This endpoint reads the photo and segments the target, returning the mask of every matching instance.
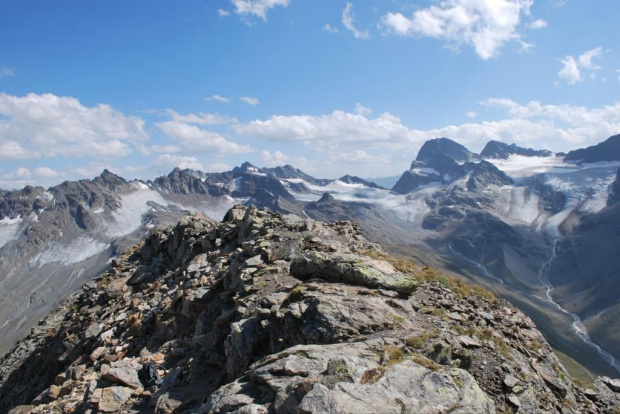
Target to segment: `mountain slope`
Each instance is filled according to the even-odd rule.
[[[56,311],[0,361],[0,410],[5,411],[21,404],[14,413],[97,410],[101,412],[353,412],[368,410],[390,413],[413,412],[551,412],[606,411],[620,401],[615,381],[603,377],[594,383],[595,392],[577,388],[531,321],[510,305],[477,288],[442,276],[429,269],[392,259],[361,236],[359,227],[347,222],[325,224],[251,208],[234,207],[220,224],[195,215],[186,217],[173,228],[155,232],[116,261],[110,271],[98,277]]]
[[[593,146],[582,149],[574,150],[567,153],[564,160],[570,162],[574,162],[591,163],[605,161],[620,161],[620,134],[610,137],[605,141]]]

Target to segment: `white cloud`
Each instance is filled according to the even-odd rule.
[[[276,151],[272,152],[266,150],[262,150],[258,154],[264,165],[268,167],[272,167],[288,165],[292,165],[303,170],[307,172],[315,170],[315,162],[309,162],[307,158],[304,157],[287,155],[280,151]]]
[[[39,167],[34,170],[34,175],[38,177],[49,178],[54,178],[58,176],[58,172],[47,167]]]
[[[558,76],[566,80],[568,84],[574,84],[582,80],[581,72],[578,66],[577,62],[573,56],[567,56],[562,60],[563,68],[558,72]]]
[[[31,176],[31,172],[26,168],[24,167],[20,167],[18,168],[17,168],[14,174],[14,177],[20,179],[26,179],[30,177]]]
[[[288,157],[283,154],[282,152],[278,151],[273,152],[273,153],[266,150],[259,151],[259,155],[264,164],[271,167],[284,165],[288,163]]]
[[[568,105],[547,105],[534,101],[522,105],[508,99],[496,98],[481,102],[482,106],[497,108],[505,112],[506,116],[498,121],[484,121],[442,126],[426,130],[411,128],[403,124],[399,118],[387,113],[375,118],[339,111],[324,115],[273,116],[265,120],[256,120],[235,127],[238,133],[259,139],[284,143],[300,142],[331,160],[346,159],[361,163],[371,164],[363,154],[380,157],[387,152],[395,154],[414,153],[424,141],[437,137],[448,137],[469,146],[473,150],[480,150],[489,139],[538,147],[543,146],[555,151],[565,151],[581,146],[594,144],[620,131],[620,102],[599,108],[590,108]]]
[[[212,163],[208,165],[206,171],[211,172],[220,172],[229,171],[232,169],[231,168],[228,164],[224,163]]]
[[[169,169],[173,169],[174,167],[178,167],[182,169],[186,169],[187,168],[195,170],[203,170],[203,166],[195,157],[191,156],[178,156],[167,154],[163,154],[158,157],[153,163],[154,166],[157,167]]]
[[[597,47],[597,48],[587,51],[579,56],[579,65],[581,68],[594,69],[600,69],[600,66],[597,66],[592,63],[592,59],[597,58],[601,56],[603,51],[602,47]]]
[[[164,146],[157,145],[153,145],[152,148],[153,151],[159,153],[173,153],[180,152],[181,148],[171,145],[162,145]]]
[[[31,94],[21,97],[0,93],[0,158],[21,159],[59,156],[70,157],[120,157],[132,153],[132,148],[142,150],[149,137],[144,128],[144,120],[138,117],[128,116],[108,105],[102,104],[92,107],[83,106],[77,99],[70,97],[61,97],[51,94]]]
[[[239,100],[253,106],[259,104],[259,99],[253,97],[249,97],[245,96],[244,97],[240,97]]]
[[[369,108],[364,106],[358,102],[355,107],[355,111],[357,114],[366,116],[371,114],[372,112],[373,111]]]
[[[280,141],[284,142],[297,141],[308,143],[315,141],[330,143],[339,142],[343,145],[350,145],[355,146],[363,142],[381,146],[388,142],[401,140],[409,132],[408,128],[401,124],[400,119],[386,112],[373,120],[361,115],[337,110],[330,114],[317,116],[303,115],[285,116],[275,115],[265,120],[255,120],[245,124],[241,124],[234,127],[238,133],[256,138],[272,141]]]
[[[218,133],[201,129],[193,125],[177,121],[168,121],[155,124],[162,132],[180,143],[184,148],[193,152],[202,152],[218,154],[230,154],[251,152],[251,148],[245,145],[241,145],[228,141]]]
[[[582,81],[584,79],[583,74],[584,70],[589,71],[590,78],[594,79],[595,75],[592,71],[600,70],[600,66],[594,64],[593,59],[601,57],[603,52],[602,46],[587,51],[575,58],[574,56],[567,56],[561,60],[563,65],[562,69],[558,72],[558,76],[563,79],[569,84],[572,85]]]
[[[225,17],[230,15],[231,14],[230,12],[223,9],[218,9],[218,15],[221,17]]]
[[[289,3],[289,0],[231,0],[235,8],[234,12],[239,15],[245,16],[246,15],[259,17],[265,21],[267,18],[267,13],[269,10],[278,6],[287,7]]]
[[[449,47],[457,48],[462,44],[473,46],[478,56],[485,60],[495,57],[507,42],[521,39],[516,29],[520,26],[521,15],[529,15],[533,0],[443,0],[434,5],[416,10],[410,18],[400,13],[394,13],[390,12],[383,16],[382,25],[387,33],[392,33],[403,36],[417,36],[434,38],[446,41]]]
[[[341,152],[334,152],[329,154],[329,161],[333,163],[363,164],[368,163],[386,162],[387,160],[386,156],[382,154],[381,155],[373,156],[369,155],[366,151],[362,150],[353,150],[355,151]]]
[[[371,36],[368,31],[362,31],[358,30],[355,26],[355,16],[353,10],[354,5],[350,2],[347,2],[345,7],[342,13],[342,22],[345,27],[352,32],[355,38],[362,39],[367,39]]]
[[[533,30],[541,29],[546,27],[548,26],[548,22],[542,19],[537,19],[528,24],[528,27]]]
[[[472,119],[477,117],[478,115],[478,113],[474,111],[467,111],[465,115],[470,118],[472,118]]]
[[[323,28],[322,30],[331,33],[338,33],[339,31],[339,29],[330,25],[331,24],[326,24]]]
[[[3,67],[0,66],[0,78],[14,76],[16,72],[15,69]]]
[[[201,112],[198,114],[191,113],[187,115],[182,115],[171,109],[167,109],[165,113],[170,116],[172,120],[185,123],[205,125],[212,125],[225,124],[236,123],[239,121],[235,118],[231,118],[217,114]]]
[[[205,101],[215,101],[219,102],[226,103],[230,102],[230,98],[225,97],[217,94],[215,94],[209,97],[204,97]]]

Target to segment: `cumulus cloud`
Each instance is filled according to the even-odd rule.
[[[354,146],[362,142],[371,143],[382,145],[389,142],[401,140],[408,132],[408,128],[401,124],[399,119],[389,113],[385,113],[374,119],[370,119],[362,115],[337,110],[330,114],[317,116],[303,115],[285,116],[275,115],[265,120],[255,120],[245,124],[241,124],[234,127],[238,133],[256,138],[280,142],[299,141],[309,143],[316,141],[331,143],[335,141]]]
[[[194,152],[198,152],[218,154],[230,154],[250,152],[251,148],[245,145],[240,145],[227,140],[218,133],[201,129],[196,126],[177,121],[168,121],[155,124],[165,134],[176,141],[187,150]]]
[[[213,95],[208,97],[203,98],[206,100],[204,101],[215,101],[219,102],[226,103],[230,102],[230,98],[229,98],[216,94]]]
[[[4,67],[0,66],[0,78],[14,76],[16,72],[15,69],[9,68]]]
[[[203,166],[195,157],[191,156],[178,156],[167,154],[163,154],[158,157],[153,163],[154,166],[159,168],[172,169],[176,167],[183,169],[189,168],[195,170],[203,170]]]
[[[271,9],[280,6],[285,7],[289,5],[289,0],[231,0],[235,8],[234,12],[239,15],[244,16],[251,16],[258,17],[264,20],[267,20],[267,12]]]
[[[418,9],[409,17],[402,14],[389,12],[383,16],[381,23],[386,33],[390,33],[403,36],[412,36],[429,37],[445,41],[449,47],[457,48],[462,44],[473,46],[478,56],[485,60],[495,57],[507,42],[521,39],[517,30],[520,24],[522,15],[529,15],[533,0],[443,0],[434,5]]]
[[[558,73],[559,77],[564,79],[570,84],[574,84],[582,80],[581,72],[577,62],[573,56],[566,56],[562,61],[563,67]]]
[[[563,151],[594,144],[620,131],[620,102],[599,108],[591,108],[569,105],[547,105],[534,101],[522,104],[503,98],[493,98],[480,103],[484,107],[492,107],[505,112],[504,119],[496,121],[484,121],[442,126],[430,129],[416,129],[404,125],[398,117],[385,113],[375,118],[339,111],[324,115],[273,116],[265,120],[256,120],[236,126],[238,133],[258,139],[285,143],[294,141],[301,142],[317,151],[321,151],[334,160],[344,154],[343,158],[363,163],[366,154],[375,157],[387,151],[398,153],[416,151],[424,141],[437,137],[449,137],[469,146],[474,150],[480,150],[488,140],[497,140],[539,147],[541,142],[550,150]]]
[[[473,119],[474,117],[475,119],[478,115],[478,113],[474,111],[468,111],[467,113],[466,111],[466,116]]]
[[[258,105],[260,102],[258,98],[252,97],[242,96],[244,97],[240,97],[239,100],[253,106]]]
[[[34,170],[34,175],[38,177],[47,178],[54,178],[58,176],[58,172],[47,167],[39,167]]]
[[[149,138],[144,128],[144,120],[138,117],[128,116],[108,105],[102,104],[91,107],[84,106],[77,99],[70,97],[61,97],[51,94],[31,94],[21,97],[0,93],[0,158],[19,159],[62,156],[78,158],[85,157],[119,157],[128,155],[135,149],[144,150],[144,144]]]
[[[342,13],[342,22],[345,27],[346,28],[353,33],[354,37],[360,39],[367,39],[371,36],[368,31],[362,31],[358,30],[355,26],[355,16],[353,10],[353,5],[351,2],[347,2],[344,9]]]
[[[212,125],[225,124],[236,123],[239,121],[235,118],[232,118],[224,116],[218,114],[201,112],[197,114],[191,113],[187,115],[182,115],[171,109],[168,109],[164,112],[174,121],[182,122],[186,123],[204,125]]]
[[[223,9],[218,9],[217,11],[219,16],[221,17],[225,17],[230,15],[231,14],[230,12]]]
[[[364,106],[358,102],[355,107],[355,111],[357,114],[366,116],[371,114],[372,112],[373,111],[369,108]]]
[[[565,80],[568,84],[573,85],[584,80],[584,72],[588,72],[592,76],[594,71],[600,69],[600,66],[594,64],[593,59],[601,57],[603,52],[602,46],[596,48],[585,52],[576,58],[569,55],[561,60],[563,67],[558,73],[559,77]]]
[[[309,162],[308,158],[297,156],[293,156],[285,154],[277,150],[273,152],[266,150],[262,150],[258,154],[264,165],[268,167],[273,167],[287,165],[292,165],[298,168],[300,168],[306,171],[311,171],[315,170],[314,162]]]

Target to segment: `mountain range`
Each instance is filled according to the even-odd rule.
[[[395,255],[485,284],[487,288],[510,300],[534,320],[552,346],[598,374],[617,375],[620,368],[620,298],[616,296],[620,282],[617,272],[620,198],[620,134],[596,146],[561,154],[490,141],[478,155],[449,138],[427,140],[410,166],[389,190],[363,178],[346,175],[337,180],[317,179],[289,165],[275,168],[260,168],[247,163],[221,174],[175,168],[170,174],[147,181],[125,179],[107,170],[92,180],[69,181],[47,189],[36,187],[0,192],[0,321],[0,354],[5,352],[63,299],[111,266],[114,259],[140,238],[176,221],[191,212],[219,220],[236,204],[253,205],[326,222],[348,220],[358,222],[366,237]]]

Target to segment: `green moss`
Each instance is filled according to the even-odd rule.
[[[288,299],[291,302],[295,302],[301,300],[303,296],[303,292],[307,290],[307,287],[302,284],[299,284],[293,288],[290,293]]]

